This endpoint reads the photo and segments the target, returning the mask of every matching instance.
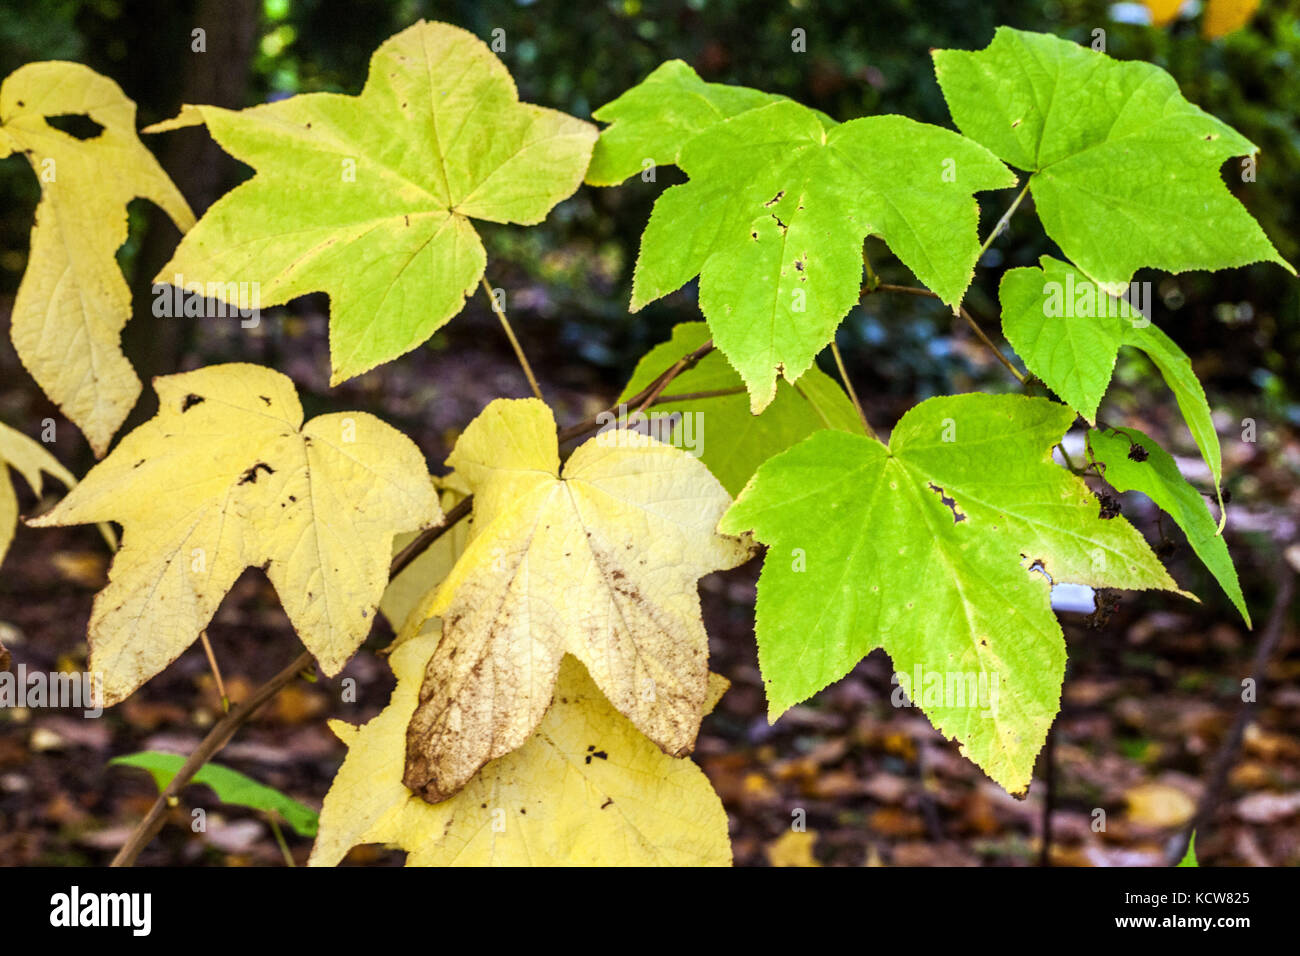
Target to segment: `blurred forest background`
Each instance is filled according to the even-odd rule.
[[[1248,632],[1180,536],[1138,496],[1125,496],[1125,513],[1167,552],[1175,577],[1204,601],[1131,593],[1095,614],[1063,614],[1071,660],[1062,714],[1028,800],[1012,801],[938,736],[917,711],[890,707],[889,661],[881,654],[773,727],[766,722],[752,639],[753,565],[702,582],[714,664],[734,685],[707,723],[697,755],[731,813],[737,863],[1160,865],[1200,809],[1198,847],[1203,864],[1300,865],[1300,656],[1293,615],[1279,599],[1299,566],[1300,282],[1273,265],[1219,273],[1138,274],[1156,289],[1155,321],[1191,355],[1217,415],[1231,500],[1228,538],[1257,627]],[[421,2],[417,0],[23,0],[0,7],[0,76],[33,60],[78,60],[116,80],[139,107],[139,126],[175,115],[183,101],[241,107],[305,91],[359,92],[373,48],[418,18],[446,20],[487,39],[500,27],[521,98],[585,118],[670,57],[688,61],[704,78],[780,92],[841,120],[885,112],[952,127],[928,57],[932,47],[982,48],[1000,23],[1089,43],[1100,28],[1112,57],[1153,61],[1174,75],[1187,98],[1235,127],[1261,148],[1256,182],[1241,183],[1231,162],[1227,181],[1289,262],[1300,262],[1300,4],[1265,0],[1244,28],[1211,40],[1196,2],[1157,27],[1142,4],[1090,0],[686,2]],[[255,361],[287,371],[301,389],[307,414],[366,407],[409,433],[437,469],[459,430],[493,397],[528,394],[507,344],[481,295],[420,350],[330,390],[324,296],[307,296],[245,330],[236,319],[154,319],[149,284],[179,238],[163,214],[139,201],[119,258],[135,292],[136,312],[123,341],[141,379],[223,361]],[[663,168],[657,182],[582,189],[536,228],[483,225],[490,283],[507,289],[510,315],[562,423],[606,407],[643,353],[698,314],[694,284],[635,315],[627,314],[632,265],[653,200],[682,174]],[[0,864],[105,863],[153,798],[146,774],[104,766],[110,756],[147,748],[189,752],[221,710],[198,646],[100,721],[56,712],[0,711]],[[908,407],[931,395],[1014,385],[937,302],[872,295],[845,320],[838,338],[872,423],[887,430]],[[0,575],[0,641],[30,668],[85,668],[85,623],[109,557],[91,528],[20,530]],[[337,681],[292,684],[218,759],[317,807],[343,754],[323,718],[367,719],[385,703],[392,683],[384,663],[363,650],[346,671],[362,688],[358,703],[340,704]],[[0,163],[0,421],[35,436],[47,416],[60,423],[56,455],[79,475],[93,462],[89,449],[20,367],[7,336],[8,312],[23,272],[39,183],[19,156]],[[230,593],[209,632],[236,700],[296,654],[298,644],[265,578],[249,571]],[[141,862],[283,863],[270,827],[256,813],[215,809],[206,835],[191,835],[184,805]],[[1126,349],[1102,414],[1154,434],[1204,488],[1208,478],[1170,396],[1143,358]],[[198,213],[249,173],[198,129],[144,137]],[[1001,271],[1056,252],[1027,206],[985,256],[966,304],[996,334]],[[884,281],[916,282],[874,238],[867,247]],[[981,193],[984,235],[1013,198]],[[1261,678],[1260,701],[1238,714],[1242,678]],[[809,834],[788,832],[793,807],[808,809]],[[354,851],[354,861],[390,861],[401,857],[378,848]],[[153,414],[149,388],[127,427]],[[806,30],[807,52],[791,52],[792,30]],[[1244,418],[1257,422],[1257,442],[1240,440]],[[191,52],[194,28],[206,30],[206,53]],[[391,637],[381,623],[366,647],[379,648]],[[301,863],[310,843],[291,837],[290,851]],[[1044,806],[1050,802],[1052,839],[1044,849]],[[199,806],[211,795],[195,786],[184,799]]]

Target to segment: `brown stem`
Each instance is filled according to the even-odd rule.
[[[492,310],[498,318],[520,365],[526,377],[535,398],[543,400],[541,389],[521,345],[514,332],[505,312],[498,303],[495,295],[484,274],[480,279],[481,285],[487,296]]]
[[[170,800],[176,797],[203,765],[215,755],[229,740],[238,728],[254,715],[256,711],[306,668],[311,666],[313,658],[310,652],[304,651],[275,676],[255,690],[249,698],[239,704],[220,720],[191,754],[171,781],[162,791],[148,812],[132,832],[127,841],[110,864],[115,867],[128,867],[133,865],[140,853],[163,826],[165,812]]]
[[[699,400],[743,394],[748,390],[743,385],[729,388],[683,393],[666,394],[659,396],[656,403],[661,404],[673,402],[681,402]]]
[[[711,339],[676,362],[661,374],[644,389],[624,402],[615,405],[595,415],[560,430],[558,434],[558,441],[562,444],[583,436],[597,429],[603,416],[617,411],[620,406],[633,406],[639,412],[663,400],[662,395],[665,388],[679,375],[693,367],[704,357],[715,349]]]
[[[844,362],[836,342],[832,339],[830,346],[841,380],[855,408],[868,436],[879,441],[878,437],[867,418],[850,379]]]
[[[1197,809],[1185,832],[1168,849],[1166,861],[1171,866],[1180,861],[1185,853],[1192,833],[1205,827],[1212,817],[1226,784],[1229,773],[1236,762],[1238,751],[1246,729],[1251,719],[1251,704],[1243,700],[1239,704],[1234,722],[1216,754],[1206,786],[1199,801]],[[1284,558],[1280,563],[1281,570],[1275,601],[1253,659],[1251,675],[1257,695],[1265,676],[1267,666],[1279,643],[1294,595],[1296,575]]]
[[[973,317],[963,306],[958,306],[958,312],[985,346],[990,350],[1003,366],[1023,385],[1027,381],[1026,376],[1015,367],[992,341]],[[863,295],[879,292],[891,292],[921,297],[939,299],[938,295],[930,290],[917,287],[881,283],[872,288],[863,288]]]
[[[1040,867],[1051,867],[1052,820],[1057,798],[1057,787],[1055,754],[1056,738],[1056,725],[1060,724],[1061,718],[1058,712],[1055,724],[1049,728],[1042,755],[1045,784],[1044,800],[1042,805],[1040,851],[1038,863]]]

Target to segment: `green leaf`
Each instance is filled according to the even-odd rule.
[[[667,436],[669,442],[696,454],[733,497],[738,494],[761,463],[818,430],[830,428],[861,434],[864,430],[854,408],[841,386],[814,366],[794,386],[781,381],[774,402],[758,416],[752,414],[739,376],[721,353],[714,351],[705,356],[695,367],[675,377],[664,397],[739,388],[739,393],[685,401],[663,401],[647,411],[650,416],[666,416],[680,412],[683,416]],[[665,368],[705,343],[709,336],[704,322],[678,324],[670,340],[655,347],[641,359],[618,401],[625,402],[648,386]]]
[[[1123,519],[1100,520],[1097,502],[1082,481],[1052,462],[1050,450],[1074,420],[1073,411],[1047,399],[973,394],[931,399],[911,409],[896,426],[888,447],[870,438],[825,429],[763,464],[719,525],[726,534],[750,530],[769,547],[758,587],[756,633],[772,718],[836,680],[876,647],[884,647],[909,692],[939,730],[962,744],[963,752],[1003,787],[1018,794],[1027,788],[1035,759],[1058,708],[1066,652],[1062,633],[1050,607],[1049,580],[1110,587],[1177,589],[1142,537]],[[932,694],[927,673],[977,691],[959,699]]]
[[[1182,528],[1193,550],[1217,580],[1250,627],[1250,618],[1230,554],[1202,495],[1181,474],[1174,459],[1151,438],[1136,428],[1120,428],[1109,430],[1091,430],[1086,437],[1092,458],[1103,466],[1102,476],[1119,492],[1139,491],[1148,496]],[[1145,460],[1137,460],[1129,455],[1135,445],[1146,449]]]
[[[1222,456],[1208,401],[1187,355],[1142,313],[1122,299],[1111,297],[1070,264],[1044,255],[1040,268],[1012,269],[1003,276],[1000,291],[1004,335],[1031,371],[1090,422],[1095,423],[1098,406],[1109,384],[1120,346],[1139,348],[1151,359],[1172,391],[1190,431],[1208,466],[1218,494],[1222,479]]]
[[[658,198],[643,237],[633,283],[631,310],[636,311],[700,275],[700,303],[717,345],[736,368],[751,394],[751,411],[760,412],[774,399],[778,375],[793,383],[807,370],[859,296],[862,277],[862,245],[867,234],[881,235],[896,255],[949,305],[958,304],[970,280],[979,249],[975,192],[1012,186],[1016,178],[986,150],[953,132],[897,116],[870,116],[827,128],[821,114],[788,100],[777,100],[719,121],[716,116],[680,146],[675,159],[691,181],[668,189]],[[692,96],[691,92],[635,88],[606,109],[619,116],[610,130],[622,173],[678,122],[684,110],[672,97]],[[657,104],[662,128],[650,121]],[[709,106],[718,93],[704,97]]]
[[[179,117],[151,128],[154,132],[203,122],[222,148],[258,171],[254,177],[220,199],[185,238],[155,281],[193,283],[260,283],[259,307],[274,306],[311,291],[330,293],[332,385],[414,349],[458,313],[485,271],[486,254],[471,219],[528,225],[537,223],[580,185],[596,135],[595,127],[558,112],[519,102],[510,73],[479,39],[457,27],[422,21],[386,41],[373,55],[368,80],[360,95],[306,94],[236,112],[208,106],[186,107]],[[231,302],[230,289],[215,296]]]
[[[1258,261],[1273,261],[1294,273],[1243,206],[1231,194],[1218,173],[1225,159],[1256,153],[1256,147],[1230,127],[1183,99],[1174,79],[1158,67],[1144,62],[1122,62],[1057,37],[1000,27],[987,49],[976,52],[940,50],[933,52],[937,77],[957,127],[1013,166],[1031,172],[1030,187],[1044,230],[1082,271],[1115,295],[1124,289],[1138,268],[1153,267],[1173,272],[1234,267]]]
[[[1199,867],[1199,863],[1196,856],[1195,849],[1195,831],[1190,836],[1187,850],[1183,858],[1177,865],[1178,868],[1187,867]]]
[[[301,836],[312,837],[316,836],[318,815],[316,811],[278,791],[229,768],[208,762],[193,777],[191,783],[208,785],[222,803],[277,814],[281,817]],[[180,755],[154,751],[145,751],[110,759],[109,765],[129,766],[147,770],[153,777],[160,792],[166,788],[185,763],[186,758]]]
[[[786,98],[745,87],[703,82],[693,69],[681,60],[671,60],[663,63],[639,84],[593,112],[593,118],[612,125],[603,130],[595,146],[586,181],[596,186],[612,186],[645,169],[647,160],[654,166],[677,164],[683,146],[695,135],[735,115]],[[822,120],[828,128],[835,123],[828,116]]]

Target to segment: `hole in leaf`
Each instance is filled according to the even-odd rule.
[[[105,127],[84,113],[67,113],[45,117],[46,124],[77,139],[82,141],[94,139],[104,131]]]
[[[941,503],[950,509],[954,518],[954,523],[958,523],[962,521],[966,520],[967,516],[961,512],[955,500],[945,494],[944,489],[931,482],[929,488],[939,495]]]

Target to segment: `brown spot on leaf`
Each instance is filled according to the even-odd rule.
[[[259,462],[243,473],[238,483],[240,485],[256,483],[259,471],[263,470],[269,475],[274,474],[275,470],[270,466],[264,462]]]
[[[206,398],[190,392],[183,400],[181,408],[182,413],[186,412],[195,406],[204,402]]]

